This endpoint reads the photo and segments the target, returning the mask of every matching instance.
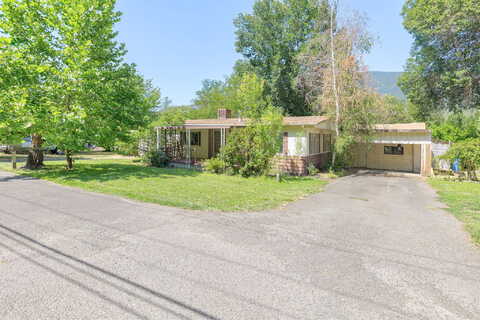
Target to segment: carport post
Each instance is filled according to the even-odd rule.
[[[187,137],[187,157],[188,167],[191,168],[191,131],[188,127],[187,129],[186,135]]]

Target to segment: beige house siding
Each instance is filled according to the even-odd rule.
[[[367,153],[367,167],[372,169],[391,170],[405,171],[410,172],[414,172],[415,167],[414,164],[414,145],[403,145],[404,149],[404,155],[392,155],[384,154],[384,146],[396,146],[391,144],[374,144],[371,148]],[[419,174],[420,170],[417,171]]]
[[[394,170],[420,173],[420,162],[421,156],[420,149],[420,145],[403,145],[404,149],[404,155],[392,155],[384,154],[384,146],[396,146],[396,144],[372,144],[368,146],[364,144],[360,144],[355,146],[352,150],[352,167],[385,170]]]
[[[197,159],[207,159],[208,157],[208,142],[209,144],[208,137],[208,129],[200,129],[198,130],[191,130],[192,133],[196,132],[200,132],[201,136],[201,141],[200,146],[192,146],[192,158]]]

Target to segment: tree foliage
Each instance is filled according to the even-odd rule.
[[[414,44],[410,58],[407,63],[406,70],[399,82],[400,86],[408,98],[416,107],[417,117],[426,120],[435,110],[466,110],[480,107],[480,2],[476,0],[437,0],[433,1],[419,0],[407,0],[403,8],[404,26],[414,38]]]
[[[182,108],[179,112],[184,113],[188,110],[188,115],[190,119],[207,118],[216,118],[218,108],[225,108],[229,109],[235,114],[244,116],[249,109],[256,110],[260,110],[269,103],[269,99],[265,92],[266,82],[254,73],[246,71],[235,72],[224,81],[212,80],[205,80],[203,83],[203,88],[197,92],[197,96],[194,100],[194,106],[188,109]]]
[[[371,92],[372,97],[375,101],[373,107],[375,115],[375,119],[376,123],[382,124],[395,123],[408,123],[415,122],[414,113],[412,105],[406,101],[394,96],[388,95],[383,95]]]
[[[235,21],[237,39],[236,46],[238,52],[242,54],[256,73],[266,81],[266,93],[271,96],[273,105],[283,108],[286,113],[294,115],[304,115],[310,112],[302,94],[296,89],[294,81],[298,74],[298,65],[295,59],[307,41],[318,31],[325,29],[325,25],[328,20],[328,5],[326,1],[308,0],[257,0],[254,5],[252,14],[240,14]]]
[[[449,142],[458,142],[476,138],[480,138],[480,111],[472,112],[465,111],[461,113],[452,113],[448,112],[436,113],[431,116],[431,120],[429,126],[432,131],[432,137],[437,140]]]
[[[480,139],[471,139],[459,142],[452,145],[445,155],[443,155],[442,158],[447,159],[451,161],[459,160],[462,167],[462,169],[466,170],[470,179],[473,180],[477,180],[476,172],[480,167]]]
[[[372,133],[373,127],[376,121],[376,109],[379,96],[371,90],[366,89],[366,70],[362,60],[363,55],[368,53],[373,43],[372,37],[366,31],[366,23],[364,18],[358,15],[347,18],[342,24],[337,21],[338,13],[332,12],[331,32],[319,33],[309,41],[298,58],[301,68],[297,81],[302,88],[312,109],[319,114],[326,114],[337,120],[335,124],[337,134],[336,135],[334,151],[334,161],[338,153],[340,160],[344,160],[349,146],[354,143],[368,140]],[[344,161],[339,161],[338,165],[342,165]],[[336,11],[336,6],[331,8]]]
[[[244,128],[235,130],[229,135],[227,143],[222,149],[219,158],[225,163],[226,167],[231,169],[233,174],[239,174],[245,177],[255,176],[267,174],[271,168],[273,158],[277,154],[280,147],[280,142],[279,138],[282,128],[283,117],[280,109],[270,106],[260,110],[251,110],[245,112],[247,114],[255,117],[249,117],[249,124]]]
[[[18,96],[2,101],[2,108],[9,110],[16,109],[14,114],[22,121],[23,134],[41,136],[50,143],[55,145],[66,153],[69,167],[72,153],[83,150],[87,143],[102,145],[113,144],[114,139],[126,137],[130,130],[143,125],[151,120],[151,112],[158,104],[159,92],[139,75],[134,65],[126,64],[123,60],[126,52],[124,46],[115,40],[117,34],[114,30],[114,26],[120,19],[120,13],[115,10],[115,0],[3,0],[0,5],[0,62],[3,68],[12,71],[0,75],[0,83],[11,83],[7,86],[0,85],[3,92],[12,96],[12,93],[19,92]],[[12,123],[11,119],[0,119],[4,123]]]

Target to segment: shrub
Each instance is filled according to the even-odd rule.
[[[168,156],[165,152],[161,151],[154,150],[150,150],[145,153],[142,159],[143,162],[150,166],[155,167],[167,167],[171,159]]]
[[[476,174],[476,170],[480,169],[480,139],[472,139],[464,141],[455,143],[441,158],[449,160],[453,163],[454,161],[458,159],[462,168],[467,171],[469,179],[473,180],[477,180]]]
[[[225,170],[225,162],[222,160],[218,158],[214,158],[204,161],[203,166],[204,170],[211,173],[219,174],[224,172]]]
[[[239,174],[245,177],[255,176],[267,174],[271,167],[273,157],[277,154],[280,144],[279,138],[282,125],[282,117],[280,111],[272,107],[265,110],[259,118],[252,118],[247,127],[238,130],[234,130],[229,136],[227,144],[221,151],[220,158],[224,161],[226,166],[231,169],[234,174]]]
[[[150,128],[145,129],[132,131],[120,139],[116,141],[114,146],[112,150],[120,154],[128,156],[143,156],[150,149],[156,149],[156,131]]]
[[[310,163],[307,168],[307,171],[310,176],[315,176],[319,174],[320,172],[321,171],[317,168],[315,166],[313,163]]]
[[[122,155],[129,156],[138,156],[139,147],[138,145],[138,141],[131,141],[127,142],[121,141],[117,141],[115,144],[114,148],[115,152]]]

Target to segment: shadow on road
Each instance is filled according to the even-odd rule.
[[[38,180],[38,179],[31,177],[18,175],[14,175],[12,176],[0,177],[0,184],[1,182],[18,181],[27,181]]]
[[[220,319],[204,311],[189,305],[136,282],[122,277],[116,274],[46,245],[15,230],[0,224],[0,228],[7,232],[0,231],[1,235],[34,251],[38,252],[43,256],[48,258],[77,271],[78,272],[110,286],[126,294],[131,296],[171,314],[179,318],[187,320],[192,319],[169,308],[144,297],[109,280],[95,275],[92,271],[97,272],[108,278],[112,278],[145,294],[146,293],[195,314],[195,319],[201,318],[211,320],[220,320]],[[148,317],[135,310],[116,301],[108,297],[99,291],[91,288],[80,282],[71,278],[64,274],[59,272],[0,242],[0,246],[12,252],[39,267],[79,287],[116,306],[122,310],[132,315],[141,319],[149,319]],[[75,262],[86,268],[86,270],[76,266],[70,262]],[[36,246],[41,247],[47,251],[40,250]],[[10,236],[10,233],[17,237]],[[62,261],[63,257],[67,261]],[[20,237],[23,241],[16,238]]]

